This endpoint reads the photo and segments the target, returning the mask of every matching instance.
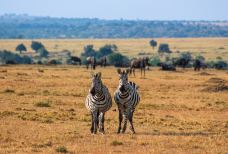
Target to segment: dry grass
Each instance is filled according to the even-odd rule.
[[[118,123],[118,112],[115,111],[116,107],[114,103],[112,108],[106,115],[105,128],[106,134],[90,135],[90,115],[84,105],[84,100],[90,86],[90,70],[82,68],[67,66],[52,67],[42,66],[1,66],[0,69],[0,142],[0,153],[52,153],[68,151],[70,153],[180,153],[227,153],[228,149],[228,91],[204,91],[209,86],[215,86],[228,81],[228,76],[226,71],[207,70],[204,74],[196,73],[191,70],[181,70],[177,72],[163,72],[154,68],[147,75],[145,79],[138,76],[129,78],[140,86],[140,92],[142,99],[135,113],[135,122],[136,135],[131,135],[129,130],[124,134],[116,135]],[[102,72],[103,82],[107,85],[112,95],[118,84],[118,78],[115,68],[109,68],[96,70]],[[40,107],[35,104],[39,103],[44,104],[49,107]]]
[[[50,40],[52,39],[44,40],[37,40],[44,44],[49,51],[61,51],[67,49],[71,51],[76,55],[80,55],[85,45],[92,44],[94,45],[96,49],[106,44],[116,44],[118,47],[120,52],[131,57],[139,56],[138,55],[139,52],[144,52],[149,54],[150,56],[157,52],[157,48],[153,49],[150,47],[149,42],[150,39],[63,39],[65,40],[59,39]],[[195,55],[200,54],[204,56],[209,60],[214,59],[217,57],[221,57],[225,60],[228,60],[228,38],[171,38],[161,38],[157,39],[158,43],[168,43],[172,51],[174,51],[173,57],[179,53],[174,53],[179,50],[180,52],[186,51],[191,51]],[[7,49],[13,51],[15,51],[16,46],[20,43],[24,43],[28,48],[29,52],[33,50],[30,48],[31,40],[0,40],[0,49]]]

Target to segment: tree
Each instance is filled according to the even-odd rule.
[[[117,46],[116,45],[112,45],[106,44],[106,45],[100,48],[98,52],[98,58],[106,56],[111,54],[115,52],[114,51],[118,50],[117,49]]]
[[[39,53],[40,57],[42,57],[46,58],[49,54],[49,52],[43,47],[39,49],[38,49],[37,53]]]
[[[154,40],[152,40],[148,43],[150,43],[150,45],[153,49],[157,46],[157,42]]]
[[[108,63],[117,67],[125,67],[129,66],[129,59],[121,54],[119,53],[113,53],[109,55],[108,56]]]
[[[173,63],[176,65],[183,67],[181,68],[186,68],[188,64],[189,64],[192,59],[192,57],[190,53],[191,52],[184,52],[186,53],[182,53],[179,58],[175,59],[173,59]]]
[[[32,41],[31,48],[37,52],[39,52],[37,51],[41,48],[44,48],[44,45],[41,43],[36,41]]]
[[[94,46],[92,45],[87,45],[84,47],[84,51],[81,55],[81,56],[86,57],[92,57],[96,56],[96,51],[94,50]]]
[[[27,51],[27,50],[24,44],[20,44],[16,47],[16,51],[19,51],[21,55],[22,50],[23,51]]]
[[[1,51],[0,52],[0,61],[5,64],[31,64],[32,62],[32,58],[27,56],[21,56],[18,54],[16,54],[12,52],[5,50]]]
[[[171,53],[171,49],[170,51],[169,46],[168,44],[160,44],[159,47],[158,52],[161,53]]]

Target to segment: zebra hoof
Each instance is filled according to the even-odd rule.
[[[124,131],[120,132],[123,134],[126,132]]]
[[[104,130],[100,130],[99,131],[101,134],[105,134],[105,131]]]

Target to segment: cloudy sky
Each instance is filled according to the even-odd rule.
[[[228,20],[228,0],[0,0],[0,15],[8,13],[25,14],[37,16],[69,17],[91,18],[112,19],[138,19],[161,20]]]

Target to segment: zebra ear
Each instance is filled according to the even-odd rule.
[[[126,71],[126,73],[127,75],[130,71],[128,68]]]
[[[101,72],[98,72],[97,75],[100,79],[101,77]]]
[[[121,69],[117,69],[118,74],[121,74]]]

